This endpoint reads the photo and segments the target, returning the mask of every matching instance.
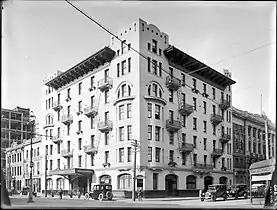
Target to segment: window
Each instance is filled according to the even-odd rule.
[[[130,174],[121,174],[123,175],[119,175],[118,178],[118,189],[131,189],[132,187],[132,178]]]
[[[109,90],[106,90],[105,93],[105,104],[109,103]]]
[[[159,56],[163,55],[162,54],[162,50],[160,48],[159,50]]]
[[[148,147],[148,162],[152,162],[152,147]]]
[[[93,153],[90,155],[91,162],[90,160],[91,164],[91,166],[94,166],[94,157],[95,157]]]
[[[215,150],[216,146],[216,140],[213,140],[213,152]]]
[[[196,89],[197,89],[196,84],[196,79],[193,78],[193,88]]]
[[[156,162],[160,162],[160,154],[161,148],[156,147],[155,150],[155,158]]]
[[[124,75],[126,74],[126,60],[125,60],[121,62],[121,74]]]
[[[197,130],[197,118],[193,118],[193,130]]]
[[[205,134],[207,131],[207,121],[204,120],[203,123],[203,128],[204,126],[203,131]]]
[[[155,126],[155,139],[156,141],[160,141],[160,127],[159,126]]]
[[[216,126],[217,125],[213,124],[213,135],[216,135]]]
[[[53,170],[53,160],[50,160],[50,170]]]
[[[206,84],[203,83],[203,92],[206,93]]]
[[[207,150],[207,138],[204,138],[204,150]]]
[[[131,72],[131,58],[128,58],[128,72]]]
[[[109,163],[109,151],[105,151],[105,163]]]
[[[173,131],[169,131],[169,144],[172,144],[173,146],[174,142],[174,132]]]
[[[57,154],[60,154],[60,143],[58,143],[57,146]]]
[[[81,112],[82,110],[82,101],[79,101],[78,104],[78,112]]]
[[[173,102],[173,90],[171,89],[169,89],[169,102]]]
[[[80,95],[82,91],[82,83],[81,81],[78,85],[78,94]]]
[[[159,62],[159,75],[161,78],[162,74],[162,64],[163,63]]]
[[[122,126],[123,127],[119,127],[119,141],[124,141],[124,127]]]
[[[105,145],[109,145],[109,136],[110,138],[109,132],[105,132]]]
[[[124,118],[124,105],[120,105],[119,108],[119,120],[125,119]]]
[[[152,51],[153,53],[157,53],[157,41],[153,39],[152,40]]]
[[[195,111],[197,108],[197,100],[194,96],[193,99],[193,107]]]
[[[155,105],[155,119],[160,119],[160,105]]]
[[[157,61],[153,59],[152,58],[152,62],[153,74],[156,75],[157,75]]]
[[[158,188],[158,173],[153,173],[153,190],[157,190]]]
[[[183,127],[186,127],[186,116],[185,115],[181,115],[181,122]]]
[[[148,59],[148,72],[151,72],[151,58],[150,57],[146,58]]]
[[[152,125],[148,125],[148,140],[152,140]]]
[[[131,104],[127,104],[127,117],[129,120],[132,116],[132,105]]]
[[[169,72],[170,76],[173,76],[173,68],[169,67]]]
[[[90,80],[91,85],[90,83],[92,89],[93,88],[95,87],[95,76],[92,76],[90,79]]]
[[[57,113],[57,120],[60,121],[60,110],[58,110]]]
[[[133,148],[129,147],[127,149],[127,162],[132,162],[132,149]]]
[[[196,177],[192,175],[190,175],[186,177],[186,188],[189,189],[196,189]]]
[[[78,121],[78,131],[80,131],[81,133],[82,129],[82,121],[80,121],[82,120]]]
[[[207,104],[204,100],[203,102],[203,106],[204,112],[202,113],[207,114]]]
[[[197,154],[193,154],[193,160],[194,166],[196,166],[197,160]]]
[[[82,167],[82,156],[80,154],[78,157],[78,166],[81,167]]]
[[[197,142],[197,136],[193,136],[193,147],[196,148]]]
[[[117,66],[117,77],[120,77],[120,63],[118,63]]]
[[[123,54],[125,52],[126,44],[126,40],[123,40],[121,43],[121,53]]]
[[[174,151],[173,150],[169,150],[169,162],[174,162]]]
[[[181,74],[182,76],[182,80],[181,85],[184,86],[185,86],[186,82],[185,79],[185,74]]]
[[[53,145],[50,145],[50,155],[54,154],[53,153]]]
[[[71,98],[70,95],[70,88],[68,88],[67,91],[67,98]]]
[[[212,88],[212,93],[214,101],[216,99],[216,95],[215,88]]]
[[[152,104],[150,103],[148,103],[148,118],[152,118]]]
[[[119,161],[120,163],[124,162],[124,148],[119,148]]]
[[[127,140],[131,140],[132,138],[132,125],[128,125],[127,128]]]
[[[95,120],[96,122],[95,117],[92,117],[91,116],[90,121],[91,127],[90,125],[91,129],[95,129]]]
[[[83,149],[82,148],[82,138],[79,138],[78,141],[79,150]]]

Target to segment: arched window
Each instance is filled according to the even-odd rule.
[[[50,124],[51,120],[51,116],[49,114],[48,119],[48,124]]]
[[[131,189],[132,178],[130,174],[121,174],[123,175],[119,175],[118,178],[118,189]]]
[[[63,178],[59,178],[55,181],[57,181],[57,185],[55,186],[57,186],[57,190],[60,189],[64,189],[64,179]]]
[[[190,175],[186,177],[186,183],[187,189],[196,189],[196,177],[192,175]]]
[[[39,146],[37,149],[37,156],[39,156]]]
[[[148,89],[148,94],[149,96],[153,96],[162,98],[162,90],[160,86],[161,85],[159,85],[155,83],[151,83],[153,84],[149,84]]]
[[[47,179],[47,189],[49,190],[53,190],[53,180],[51,179]]]
[[[131,94],[131,86],[127,84],[123,84],[118,88],[117,97],[118,98],[128,96],[132,95]]]

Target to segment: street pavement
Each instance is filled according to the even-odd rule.
[[[254,199],[253,205],[250,203],[250,199],[242,199],[234,200],[230,199],[225,201],[219,199],[215,202],[207,201],[202,202],[197,198],[193,197],[183,198],[152,198],[144,199],[141,201],[132,201],[132,199],[115,198],[111,201],[86,200],[83,198],[79,199],[75,197],[73,198],[65,197],[64,196],[62,200],[57,197],[33,197],[34,203],[27,203],[28,196],[11,196],[10,198],[12,204],[10,208],[15,209],[27,209],[38,208],[42,209],[57,208],[75,208],[87,208],[91,209],[95,208],[99,209],[100,208],[191,208],[205,208],[221,209],[225,208],[248,209],[259,209],[263,208],[264,198]]]

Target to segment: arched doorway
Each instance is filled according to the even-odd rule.
[[[177,192],[178,186],[177,187],[178,176],[173,174],[168,174],[167,176],[166,174],[165,181],[165,188],[167,196],[177,196]]]
[[[111,176],[109,175],[103,175],[99,177],[99,183],[102,184],[111,184]]]
[[[204,181],[204,190],[207,190],[209,185],[212,185],[213,183],[213,177],[209,176],[205,176]]]
[[[227,184],[227,177],[223,176],[219,178],[219,183],[222,184]]]

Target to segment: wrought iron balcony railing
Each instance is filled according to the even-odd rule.
[[[166,84],[167,88],[171,89],[176,90],[181,86],[181,80],[180,80],[176,78],[171,76],[167,76],[166,79]]]

